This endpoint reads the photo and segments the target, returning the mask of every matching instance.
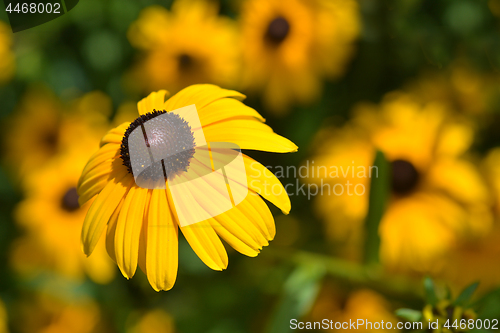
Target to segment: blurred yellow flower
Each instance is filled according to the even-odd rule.
[[[243,154],[247,178],[251,178],[248,185],[248,194],[242,202],[235,207],[213,218],[189,225],[180,226],[169,183],[175,177],[185,177],[185,166],[195,165],[205,167],[195,156],[191,155],[166,166],[175,175],[166,182],[166,189],[145,189],[136,184],[130,167],[129,134],[141,124],[157,116],[195,103],[206,142],[230,142],[236,144],[242,149],[252,149],[273,152],[292,152],[297,150],[297,146],[287,139],[274,133],[257,111],[241,103],[245,96],[235,91],[222,89],[213,85],[192,85],[165,101],[167,94],[165,90],[154,92],[137,104],[139,117],[131,123],[127,122],[109,131],[101,141],[101,147],[90,159],[81,176],[78,187],[79,201],[83,204],[95,197],[84,222],[82,237],[84,252],[90,255],[105,229],[108,254],[116,261],[123,275],[127,278],[133,277],[139,264],[155,291],[172,289],[176,279],[178,262],[178,231],[179,227],[195,252],[206,265],[215,270],[224,270],[228,265],[228,256],[219,236],[239,252],[249,256],[255,256],[275,237],[275,227],[273,217],[264,201],[257,193],[277,206],[287,214],[290,209],[290,201],[279,180],[259,163]],[[175,127],[165,140],[177,144],[186,125]],[[263,188],[262,181],[280,188],[279,194],[271,193]],[[209,190],[216,185],[207,181],[205,190]],[[210,202],[211,198],[204,197],[200,199]],[[186,193],[193,200],[194,193]],[[162,140],[151,141],[160,144]],[[188,136],[193,136],[191,129]]]
[[[82,254],[79,239],[82,224],[90,204],[86,204],[80,208],[76,188],[79,176],[94,147],[98,145],[99,141],[97,137],[93,145],[82,146],[78,145],[79,149],[67,154],[62,154],[54,158],[43,167],[35,170],[28,174],[23,183],[25,191],[25,199],[19,203],[15,210],[15,217],[19,224],[23,226],[26,232],[24,237],[15,242],[11,257],[11,261],[15,269],[22,274],[36,274],[42,269],[51,269],[68,277],[79,280],[83,279],[86,274],[96,282],[101,283],[107,283],[114,277],[115,273],[114,265],[105,252],[104,243],[100,244],[94,256],[88,258]]]
[[[28,298],[20,299],[16,308],[17,320],[13,321],[12,326],[16,328],[16,332],[25,333],[91,333],[96,331],[100,323],[100,311],[98,306],[93,300],[87,299],[76,299],[72,300],[56,297],[45,292],[40,292]]]
[[[152,6],[143,10],[138,19],[129,28],[128,37],[132,45],[142,51],[142,58],[129,77],[130,84],[144,91],[151,91],[165,88],[172,92],[176,92],[183,88],[195,83],[213,83],[223,86],[234,86],[238,68],[238,62],[237,33],[235,25],[230,19],[218,15],[218,7],[215,2],[199,0],[175,0],[170,11],[160,6]]]
[[[6,310],[4,305],[1,299],[0,300],[0,333],[8,333],[7,325],[7,321],[8,319]]]
[[[500,285],[500,265],[498,265],[498,258],[500,258],[500,148],[495,148],[489,152],[484,161],[482,167],[484,173],[488,184],[494,196],[495,225],[491,231],[479,239],[467,240],[462,241],[456,250],[451,253],[446,261],[443,277],[451,286],[457,295],[460,290],[467,286],[473,281],[481,281],[478,288],[482,292],[492,290]]]
[[[320,138],[323,142],[318,148],[318,153],[314,158],[316,165],[337,166],[345,170],[349,166],[369,170],[376,149],[383,151],[391,166],[391,197],[379,230],[381,238],[381,259],[386,266],[395,269],[423,272],[436,272],[442,269],[446,258],[456,247],[459,241],[481,237],[491,231],[492,223],[490,194],[476,166],[464,156],[473,140],[473,130],[469,124],[458,117],[453,117],[444,104],[433,102],[423,102],[411,95],[403,93],[391,93],[386,96],[379,106],[368,104],[359,105],[351,122],[331,135],[323,133]],[[347,177],[340,173],[338,178],[315,178],[315,182],[338,183],[344,185],[349,181],[351,185],[361,184],[365,191],[349,195],[347,191],[340,195],[322,195],[317,200],[318,213],[327,221],[328,236],[342,244],[348,242],[347,249],[362,249],[363,228],[368,206],[369,176],[356,173],[347,172]],[[360,252],[348,254],[352,257],[359,258]],[[372,177],[378,177],[375,171]]]
[[[285,2],[278,0],[247,0],[243,5],[241,17],[243,60],[243,89],[263,91],[265,104],[277,112],[285,112],[292,102],[308,103],[319,97],[322,89],[321,79],[326,78],[336,78],[344,72],[346,63],[353,50],[353,43],[358,36],[360,28],[360,22],[358,4],[353,0],[292,0]]]
[[[10,80],[13,76],[15,72],[15,57],[12,50],[13,40],[12,41],[13,34],[11,29],[8,24],[7,24],[0,20],[0,84],[4,83]]]
[[[496,74],[490,73],[481,73],[472,66],[463,60],[457,60],[447,68],[438,72],[430,71],[426,71],[416,79],[408,84],[408,90],[427,101],[439,101],[450,105],[454,110],[465,114],[474,115],[478,115],[493,111],[498,103],[500,91],[500,83]]]
[[[347,323],[351,321],[356,322],[361,319],[365,323],[353,331],[374,332],[382,332],[386,331],[399,332],[396,328],[398,320],[394,315],[390,303],[379,294],[369,289],[362,289],[351,292],[346,295],[335,288],[327,284],[319,294],[318,298],[312,309],[310,316],[312,321],[320,321],[326,318],[334,322]],[[377,323],[380,324],[383,320],[385,329],[377,329],[372,326]],[[387,329],[387,323],[392,323],[392,329]],[[341,330],[352,331],[349,327]]]
[[[106,254],[103,243],[96,256],[90,259],[82,255],[79,240],[81,226],[89,205],[79,208],[76,188],[79,176],[92,152],[98,144],[107,123],[105,116],[111,108],[109,98],[100,92],[89,93],[69,104],[72,113],[56,110],[55,105],[60,106],[52,96],[44,98],[41,92],[28,93],[25,103],[27,114],[22,114],[15,120],[18,126],[12,130],[14,137],[7,137],[7,143],[11,143],[21,151],[12,151],[21,162],[25,162],[31,167],[25,169],[21,181],[25,199],[17,205],[14,213],[16,221],[24,228],[25,235],[16,241],[12,250],[11,261],[15,269],[22,274],[35,274],[42,269],[52,269],[71,278],[81,279],[87,274],[96,282],[105,283],[111,280],[115,273],[113,264]],[[46,150],[44,155],[37,155],[37,159],[32,159],[31,153],[36,154],[49,143],[38,140],[45,135],[54,135],[52,150]],[[13,142],[18,136],[27,149],[22,149],[20,142]],[[37,102],[41,102],[38,107],[41,114],[37,114]],[[39,115],[48,115],[39,119]],[[92,103],[100,103],[97,107]]]
[[[43,87],[35,87],[28,90],[16,109],[15,115],[7,121],[6,134],[2,139],[5,150],[5,161],[10,168],[21,177],[40,166],[49,159],[74,147],[75,143],[84,145],[95,142],[95,137],[103,134],[107,123],[106,117],[111,113],[111,101],[106,95],[98,91],[89,93],[67,105],[63,104],[51,91]]]
[[[138,318],[136,318],[135,323],[131,324],[126,330],[127,333],[148,333],[152,332],[159,333],[171,333],[175,332],[173,318],[169,314],[164,311],[160,309],[155,309],[144,314]]]

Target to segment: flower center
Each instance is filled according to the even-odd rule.
[[[397,194],[403,195],[407,194],[413,190],[416,186],[418,182],[420,177],[419,173],[412,163],[405,160],[399,159],[395,160],[391,163],[392,167],[392,190]]]
[[[288,35],[290,30],[290,26],[288,21],[284,18],[280,16],[271,21],[267,29],[265,36],[266,41],[273,45],[277,46],[281,44],[285,40]]]
[[[61,207],[65,210],[69,212],[72,212],[76,210],[80,207],[78,202],[79,196],[78,196],[76,187],[72,187],[67,190],[67,191],[62,198],[61,203]]]
[[[159,169],[163,171],[164,176],[169,179],[182,172],[187,170],[194,152],[195,142],[193,133],[187,121],[177,114],[165,111],[159,111],[153,110],[153,112],[144,114],[140,116],[132,122],[125,132],[121,145],[120,151],[123,164],[127,167],[129,172],[134,175],[130,154],[130,146],[134,144],[133,142],[129,143],[129,136],[136,128],[141,127],[144,134],[144,139],[147,147],[156,151],[161,151],[164,156],[161,160],[155,162],[150,166],[151,170]],[[151,122],[148,126],[148,134],[146,134],[145,123],[159,116],[162,115],[161,121]],[[150,177],[154,178],[154,175],[149,176],[146,169],[141,175],[146,178]]]
[[[178,62],[179,70],[182,71],[188,71],[192,69],[194,64],[194,58],[189,55],[185,53],[183,53],[178,56]]]

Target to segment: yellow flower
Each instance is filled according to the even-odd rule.
[[[15,210],[15,218],[26,230],[25,236],[15,242],[11,258],[12,264],[17,271],[23,274],[34,274],[40,269],[51,269],[73,279],[82,279],[86,274],[95,281],[101,283],[107,283],[114,277],[115,271],[113,263],[105,253],[104,243],[100,244],[95,255],[87,259],[81,252],[79,241],[81,226],[90,204],[86,204],[80,208],[76,189],[78,178],[93,150],[99,141],[99,137],[94,137],[94,141],[85,145],[75,142],[73,151],[58,155],[43,166],[29,173],[24,179],[25,199],[19,203]]]
[[[13,77],[15,70],[15,59],[14,55],[12,51],[12,45],[13,43],[12,38],[13,36],[11,28],[5,23],[2,21],[0,21],[0,84],[4,83],[8,81]]]
[[[132,24],[128,33],[128,38],[133,46],[143,51],[143,57],[129,78],[132,84],[145,91],[150,91],[165,88],[175,93],[188,85],[199,83],[212,83],[225,86],[233,86],[238,69],[238,61],[237,34],[235,24],[229,19],[218,15],[218,7],[214,2],[198,0],[176,0],[169,11],[159,6],[151,6],[142,11],[137,21]]]
[[[427,71],[408,85],[408,90],[427,101],[441,101],[439,102],[450,104],[454,110],[465,114],[474,115],[478,115],[494,111],[500,90],[500,85],[495,74],[487,73],[481,73],[464,60],[457,60],[448,68],[439,72]]]
[[[393,93],[386,96],[380,106],[363,104],[358,107],[353,121],[340,130],[318,148],[319,152],[315,159],[316,165],[336,166],[347,173],[347,177],[340,173],[338,177],[314,178],[315,182],[326,182],[345,186],[348,180],[352,186],[350,196],[347,191],[339,195],[325,195],[318,198],[319,213],[326,219],[330,229],[329,235],[335,239],[345,240],[352,249],[362,248],[363,226],[368,207],[369,177],[368,171],[374,158],[375,149],[382,150],[391,165],[391,197],[379,230],[381,238],[381,259],[390,268],[423,272],[437,272],[442,268],[446,257],[455,249],[459,241],[481,237],[490,231],[492,225],[491,204],[488,189],[474,164],[464,157],[472,141],[474,131],[465,121],[452,116],[444,104],[429,102],[423,102],[411,95],[402,93]],[[353,188],[360,183],[357,194],[353,194]],[[377,177],[376,171],[372,171],[372,177]],[[359,258],[359,252],[351,255]]]
[[[307,103],[313,101],[321,93],[321,78],[337,78],[343,73],[346,61],[352,52],[352,44],[359,34],[360,24],[357,2],[352,0],[292,0],[285,2],[277,0],[247,0],[244,4],[241,17],[243,58],[244,62],[243,84],[245,89],[256,90],[263,90],[265,103],[272,109],[283,113],[292,102]]]
[[[495,148],[489,152],[483,163],[483,170],[488,184],[494,196],[495,225],[490,232],[480,238],[471,240],[465,240],[459,244],[458,248],[450,254],[446,261],[443,277],[454,288],[451,290],[457,293],[471,283],[471,281],[480,281],[479,290],[484,292],[497,288],[500,283],[500,267],[497,263],[500,256],[500,152],[500,148]]]
[[[110,98],[98,91],[89,93],[80,98],[75,100],[68,106],[61,103],[53,93],[47,89],[42,87],[30,88],[16,109],[15,114],[7,123],[5,135],[2,139],[5,150],[5,160],[9,167],[22,177],[58,154],[66,152],[74,146],[75,142],[84,145],[95,142],[95,137],[103,134],[107,122],[106,117],[111,111],[111,103]]]
[[[175,282],[177,270],[177,250],[179,221],[172,198],[170,178],[166,189],[144,189],[135,184],[133,175],[125,165],[131,165],[128,145],[130,132],[141,123],[161,114],[194,104],[198,110],[201,126],[207,142],[231,142],[243,149],[251,149],[274,152],[292,152],[298,150],[295,144],[273,132],[271,128],[263,123],[264,119],[255,111],[240,102],[245,96],[235,91],[225,90],[213,85],[195,85],[187,88],[165,101],[167,91],[154,92],[138,103],[139,117],[132,123],[125,123],[109,131],[101,141],[101,147],[92,157],[82,173],[78,189],[81,205],[96,196],[84,222],[82,237],[84,252],[89,256],[105,229],[108,254],[115,260],[124,276],[130,278],[134,275],[138,264],[146,274],[150,283],[155,290],[169,290]],[[227,267],[227,254],[218,236],[239,252],[253,257],[276,235],[273,218],[267,206],[257,193],[277,206],[287,214],[290,209],[290,201],[280,182],[265,167],[243,154],[248,183],[248,196],[238,205],[225,213],[198,223],[179,227],[195,252],[206,265],[215,270],[221,270]],[[191,155],[169,170],[177,175],[183,175],[183,165],[200,162]],[[261,180],[280,187],[277,195],[264,190]],[[181,128],[175,127],[167,140],[178,142],[177,135]],[[185,204],[189,206],[190,202],[187,198]]]
[[[173,319],[169,314],[164,311],[160,309],[155,309],[144,314],[137,319],[135,323],[130,325],[130,327],[125,331],[128,333],[147,333],[151,332],[160,333],[171,333],[175,332]]]

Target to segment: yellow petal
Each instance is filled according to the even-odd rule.
[[[276,229],[273,217],[267,205],[264,201],[258,194],[251,190],[249,194],[245,199],[238,207],[243,214],[250,217],[250,221],[267,237],[267,240],[270,240],[274,239],[276,233]]]
[[[157,291],[164,290],[168,290],[172,288],[176,280],[178,265],[178,227],[168,205],[166,191],[158,189],[159,190],[153,190],[150,203],[148,215],[146,235],[147,235],[146,262],[147,277],[152,287]]]
[[[129,174],[125,173],[120,176],[113,179],[108,183],[94,201],[88,211],[83,224],[81,238],[84,253],[89,256],[93,251],[105,227],[120,201],[126,193],[134,178]]]
[[[170,94],[165,90],[161,90],[157,92],[153,92],[148,96],[137,103],[139,114],[142,115],[148,113],[153,112],[153,110],[165,110],[165,98]]]
[[[110,218],[107,226],[106,239],[106,250],[111,259],[116,263],[115,246],[114,246],[116,231],[116,227],[118,219],[119,214],[123,206],[124,198],[122,198],[122,199],[118,205]]]
[[[227,268],[228,260],[227,253],[221,241],[208,221],[203,221],[180,228],[183,234],[193,250],[206,265],[212,269],[217,270],[222,270]],[[178,224],[175,206],[170,191],[167,185],[167,195],[169,206],[176,219],[176,223]]]
[[[146,201],[148,190],[140,188],[134,184],[130,189],[124,200],[123,206],[119,214],[116,228],[115,241],[115,254],[117,264],[124,276],[129,279],[134,275],[137,267],[139,250],[139,241],[141,236],[141,232],[145,211]]]
[[[242,149],[249,149],[281,153],[297,151],[298,147],[291,141],[273,132],[270,127],[256,120],[238,120],[240,119],[220,122],[204,127],[203,129],[207,142],[231,142],[236,144]]]
[[[78,182],[78,187],[85,180],[86,176],[90,171],[108,161],[119,156],[119,152],[120,146],[115,144],[107,144],[99,149],[97,152],[92,155],[83,170],[80,178]]]
[[[170,111],[189,105],[195,104],[199,114],[203,113],[202,108],[213,102],[223,98],[234,98],[238,100],[242,100],[246,97],[244,95],[236,91],[223,89],[215,85],[207,84],[195,84],[197,85],[192,85],[182,90],[166,101],[165,106],[165,110]]]
[[[209,267],[214,270],[222,270],[227,268],[228,262],[227,253],[221,241],[208,221],[204,221],[183,227],[180,227],[181,231],[193,250],[202,261]]]
[[[263,122],[266,120],[255,110],[247,106],[239,101],[232,98],[224,98],[215,101],[209,104],[202,109],[199,113],[200,120],[202,126],[206,126],[210,124],[229,119],[237,117],[253,117]]]
[[[84,204],[94,196],[101,192],[109,181],[109,180],[113,178],[120,177],[128,173],[127,169],[122,165],[122,161],[120,159],[111,160],[111,163],[105,162],[102,163],[101,166],[93,168],[86,176],[85,180],[78,186],[77,191],[79,196],[78,201],[81,207]]]
[[[117,144],[121,144],[124,134],[126,130],[130,125],[130,123],[126,122],[117,127],[114,128],[106,133],[104,137],[101,140],[100,145],[101,147],[107,144],[112,143]]]
[[[209,219],[208,221],[213,228],[220,237],[225,241],[234,249],[242,254],[250,257],[254,257],[258,255],[260,251],[259,252],[258,246],[254,245],[255,241],[243,230],[236,224],[231,224],[228,228],[222,225],[215,219]]]
[[[282,210],[283,214],[288,214],[291,208],[291,203],[286,190],[274,174],[258,162],[245,155],[243,155],[247,177],[248,187]]]

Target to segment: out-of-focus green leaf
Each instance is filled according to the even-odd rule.
[[[299,319],[309,311],[315,300],[319,290],[321,281],[325,274],[325,270],[321,265],[313,264],[307,264],[296,267],[285,283],[284,289],[284,293],[276,311],[272,318],[267,332],[272,333],[281,333],[290,331],[290,319]]]
[[[458,306],[462,306],[466,305],[469,301],[473,294],[476,290],[479,284],[479,282],[474,282],[462,291],[462,293],[458,296],[454,302],[454,304]]]
[[[396,309],[395,314],[399,317],[400,317],[408,321],[415,322],[420,322],[422,319],[422,312],[420,311],[414,310],[412,309],[402,308],[397,310]]]
[[[429,277],[425,277],[424,280],[424,286],[426,297],[426,303],[432,305],[436,305],[438,301],[438,298],[436,294],[435,287],[433,280]]]
[[[379,232],[379,225],[385,210],[387,200],[389,196],[390,174],[390,167],[384,155],[381,151],[377,151],[373,165],[375,171],[372,175],[370,186],[369,201],[369,207],[366,222],[365,260],[366,263],[379,263],[379,258],[380,239]]]

